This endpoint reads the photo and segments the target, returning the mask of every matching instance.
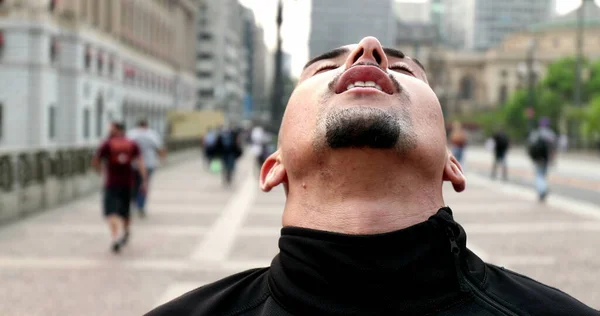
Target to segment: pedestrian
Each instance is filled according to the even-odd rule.
[[[217,129],[209,128],[203,139],[203,146],[206,164],[209,168],[211,162],[215,159],[217,148],[218,133]]]
[[[237,159],[242,155],[242,147],[240,138],[241,136],[237,129],[228,127],[223,127],[219,133],[215,150],[222,161],[222,165],[223,181],[226,186],[230,186],[233,180],[234,173]]]
[[[153,174],[159,166],[160,160],[164,160],[166,157],[166,150],[159,134],[148,127],[148,122],[145,118],[138,121],[137,127],[131,130],[127,133],[127,137],[135,142],[141,151],[145,163],[148,185]],[[146,217],[146,204],[149,186],[146,190],[142,190],[143,180],[138,164],[134,162],[133,166],[135,174],[134,189],[132,195],[134,201],[139,215],[142,217]]]
[[[557,140],[555,132],[550,127],[550,118],[544,117],[540,119],[538,128],[531,132],[528,138],[528,153],[534,164],[536,177],[535,184],[538,195],[541,202],[544,202],[548,194],[548,188],[547,177],[549,165],[552,163],[555,157],[557,145]]]
[[[505,182],[508,178],[508,169],[507,167],[506,156],[509,149],[510,143],[509,137],[503,129],[499,129],[492,137],[494,145],[494,163],[492,169],[491,176],[492,180],[496,178],[496,174],[498,167],[502,168],[502,177]]]
[[[268,155],[267,153],[269,148],[268,148],[272,137],[268,131],[264,127],[260,125],[256,125],[252,130],[250,139],[252,148],[252,152],[255,157],[256,166],[255,170],[259,173],[262,166]]]
[[[137,144],[125,137],[125,127],[123,123],[117,122],[113,122],[111,125],[109,138],[100,145],[93,159],[92,164],[96,171],[100,173],[104,170],[105,181],[104,188],[103,207],[104,215],[107,219],[112,238],[111,245],[113,252],[118,253],[122,246],[126,245],[130,236],[130,211],[131,197],[134,180],[134,172],[132,167],[132,163],[136,163],[142,179],[141,190],[145,191],[147,187],[147,177],[145,165],[143,157]]]
[[[266,161],[261,171],[260,186],[266,192],[282,184],[286,198],[278,247],[280,251],[266,268],[248,270],[192,291],[150,312],[149,316],[172,315],[318,316],[407,315],[572,315],[585,316],[599,313],[564,293],[504,268],[485,263],[466,247],[467,236],[464,229],[454,220],[451,209],[444,202],[442,181],[449,181],[458,192],[465,189],[466,181],[458,162],[447,148],[441,107],[420,63],[395,49],[382,48],[377,38],[366,37],[359,44],[342,47],[312,59],[305,67],[285,109],[278,139],[279,148]]]
[[[567,152],[568,148],[568,141],[569,143],[568,137],[565,133],[561,133],[558,139],[558,146],[560,150],[560,152]]]
[[[464,154],[465,148],[467,144],[467,135],[460,122],[455,121],[451,130],[450,139],[451,149],[454,156],[458,161],[462,165],[464,165]]]

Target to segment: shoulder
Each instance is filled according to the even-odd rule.
[[[170,315],[193,316],[228,316],[241,315],[244,311],[248,311],[264,303],[270,294],[267,282],[267,277],[269,268],[263,268],[259,269],[255,269],[236,274],[187,293],[176,299],[161,306],[146,314],[146,316],[165,316]]]
[[[486,283],[484,286],[486,291],[490,296],[503,305],[513,310],[522,312],[522,314],[535,316],[536,315],[552,316],[567,315],[600,315],[600,313],[587,306],[569,295],[557,289],[539,282],[530,278],[512,271],[492,265],[486,263]]]
[[[107,140],[102,141],[98,147],[98,149],[97,153],[101,153],[100,154],[109,150],[109,141],[111,141],[107,139]]]

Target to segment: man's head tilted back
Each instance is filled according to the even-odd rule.
[[[366,37],[357,44],[342,47],[314,58],[305,66],[298,84],[290,99],[282,122],[278,151],[267,160],[262,170],[261,187],[265,192],[280,184],[285,185],[288,200],[283,225],[310,226],[305,220],[298,221],[307,208],[318,214],[326,212],[335,213],[337,207],[369,207],[369,201],[379,203],[379,209],[406,206],[405,215],[425,219],[443,205],[441,190],[443,180],[451,181],[458,192],[464,189],[465,181],[458,163],[448,152],[442,111],[438,99],[428,84],[425,71],[419,62],[394,49],[384,48],[375,37]],[[425,213],[419,217],[416,202]],[[356,227],[354,233],[369,232]],[[378,212],[370,207],[363,212]],[[314,227],[341,230],[334,227]],[[327,213],[322,220],[327,220]],[[383,228],[374,231],[387,230]]]
[[[557,290],[493,265],[486,264],[466,247],[467,234],[453,218],[451,210],[443,206],[442,181],[451,181],[457,191],[464,190],[465,181],[457,161],[448,153],[440,104],[427,83],[425,72],[418,62],[395,50],[382,48],[377,39],[368,36],[356,45],[349,45],[315,58],[308,63],[290,100],[281,127],[278,151],[264,163],[261,173],[261,187],[267,191],[280,184],[285,186],[287,198],[283,215],[283,226],[278,244],[280,250],[267,268],[247,270],[190,292],[148,314],[152,316],[188,315],[192,316],[235,315],[263,316],[270,315],[321,315],[344,316],[383,315],[557,315],[569,311],[569,315],[599,315],[595,311]]]

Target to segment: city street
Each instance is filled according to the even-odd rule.
[[[549,177],[552,193],[588,202],[600,206],[600,155],[596,155],[568,153],[559,153],[556,161],[551,167],[549,171]],[[507,158],[507,163],[509,167],[509,182],[513,184],[530,188],[533,184],[534,180],[534,169],[530,158],[527,156],[524,148],[514,148],[509,151]],[[493,152],[487,151],[480,147],[469,147],[466,152],[465,159],[465,168],[489,178],[493,161]],[[502,174],[498,170],[498,178]]]
[[[159,171],[153,180],[147,219],[135,217],[130,244],[117,257],[109,251],[109,234],[101,215],[99,193],[60,207],[0,228],[0,309],[2,316],[23,315],[140,315],[158,305],[194,288],[242,270],[268,265],[276,253],[284,198],[282,188],[266,195],[258,190],[256,174],[251,169],[253,158],[246,156],[239,165],[235,187],[228,189],[222,188],[219,175],[209,174],[201,160],[183,162]],[[468,246],[486,261],[509,268],[561,289],[594,308],[600,308],[600,289],[596,281],[600,279],[600,208],[595,207],[592,199],[582,199],[556,190],[545,205],[539,204],[532,190],[519,183],[528,181],[530,169],[518,153],[511,160],[511,182],[490,181],[485,166],[491,154],[474,148],[467,153],[468,187],[466,193],[456,194],[446,185],[446,202],[454,211],[457,221],[463,225],[468,234]],[[585,168],[598,168],[592,160],[584,163],[574,158],[565,158],[559,162],[552,181],[558,185],[570,179],[578,185],[591,185],[586,189],[597,194],[600,187],[600,173]]]

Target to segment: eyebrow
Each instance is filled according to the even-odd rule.
[[[317,56],[313,58],[309,61],[306,64],[303,68],[303,70],[307,68],[313,64],[319,61],[329,59],[333,59],[338,57],[349,52],[351,50],[345,47],[340,47],[325,53]],[[387,48],[383,48],[384,53],[389,57],[393,57],[403,59],[407,56],[403,52],[397,49],[393,48],[385,47]],[[410,58],[424,71],[425,71],[424,67],[418,59],[414,58]]]
[[[384,53],[389,57],[393,57],[402,59],[406,57],[406,55],[401,51],[397,49],[391,48],[383,48]]]
[[[309,61],[306,64],[303,69],[307,68],[313,64],[321,60],[329,59],[333,59],[338,57],[349,52],[350,51],[348,48],[342,47],[341,48],[337,48],[335,49],[313,58]]]

